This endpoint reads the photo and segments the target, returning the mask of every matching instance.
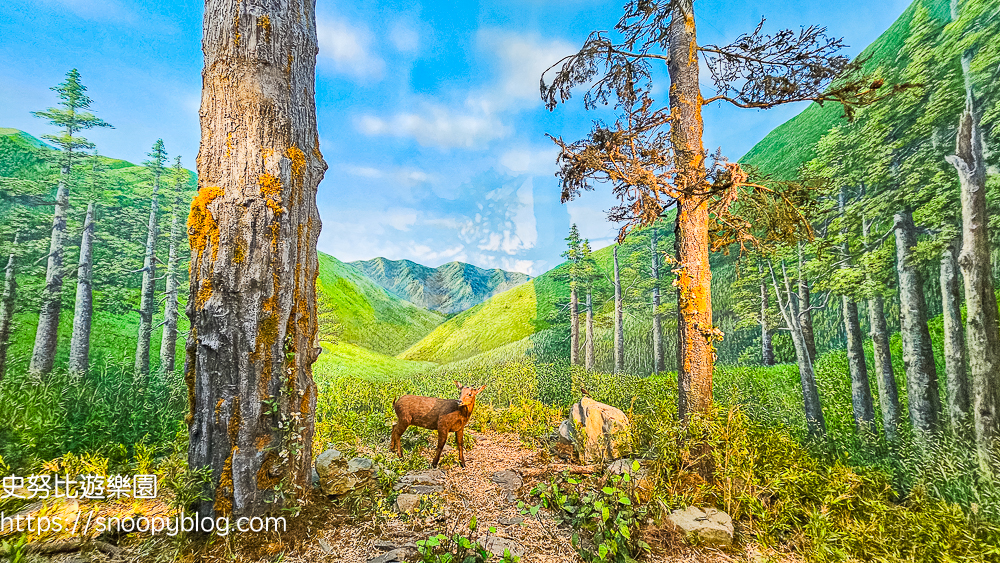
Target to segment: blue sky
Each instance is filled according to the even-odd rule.
[[[538,78],[541,70],[578,48],[591,29],[610,29],[620,16],[620,3],[597,0],[521,0],[502,2],[453,1],[317,0],[320,53],[317,66],[317,101],[321,148],[330,167],[317,197],[324,225],[318,248],[346,261],[384,256],[393,259],[407,258],[433,267],[453,259],[537,275],[558,264],[571,221],[598,247],[610,244],[618,226],[606,222],[604,212],[615,202],[602,187],[569,204],[560,204],[554,161],[556,152],[545,133],[575,140],[586,133],[592,119],[609,115],[584,111],[578,97],[549,113],[538,99]],[[47,88],[60,82],[68,68],[79,68],[99,115],[117,127],[89,134],[103,154],[141,163],[155,139],[162,137],[171,156],[181,154],[187,167],[193,168],[199,140],[202,0],[4,0],[0,16],[0,127],[17,127],[38,136],[52,131],[28,112],[54,105],[56,96]],[[726,43],[767,17],[767,30],[819,23],[847,42],[852,57],[877,37],[909,5],[909,0],[891,0],[865,5],[847,0],[803,1],[746,1],[700,0],[695,3],[700,43]],[[705,145],[736,160],[773,128],[797,113],[801,105],[761,112],[714,105],[705,109]],[[710,81],[703,75],[704,92],[710,93]]]

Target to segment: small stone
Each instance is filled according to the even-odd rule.
[[[575,430],[571,418],[563,420],[558,429],[558,442],[564,444],[572,444],[575,440]]]
[[[409,512],[418,507],[420,502],[421,496],[417,494],[402,493],[396,498],[396,513],[404,513]]]
[[[392,542],[381,540],[376,540],[373,544],[376,550],[383,551],[391,551],[398,548],[396,544]]]
[[[734,533],[734,529],[731,517],[727,513],[711,508],[705,510],[691,506],[684,509],[675,510],[670,514],[669,519],[676,527],[686,535],[693,536],[699,543],[710,547],[725,548],[731,546]]]
[[[387,563],[397,561],[405,561],[408,550],[404,549],[395,549],[374,558],[368,559],[367,563]]]
[[[444,487],[439,486],[419,485],[410,485],[407,490],[408,492],[421,495],[442,492]]]
[[[318,542],[319,547],[327,554],[333,554],[333,548],[324,539],[320,538]]]
[[[444,472],[437,469],[431,469],[431,470],[411,472],[404,475],[400,478],[400,482],[409,485],[443,485],[446,480],[446,476]]]
[[[505,471],[494,472],[491,478],[493,482],[506,491],[515,491],[519,489],[523,486],[523,480],[519,474],[510,470],[503,470]]]
[[[499,520],[499,524],[504,526],[508,526],[520,524],[525,521],[523,517],[514,517],[512,518],[502,518]]]
[[[484,547],[495,556],[502,559],[506,550],[512,557],[523,557],[525,552],[524,548],[518,543],[509,539],[492,536],[488,538]]]

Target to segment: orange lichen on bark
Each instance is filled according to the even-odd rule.
[[[270,19],[268,15],[262,15],[257,20],[257,26],[259,30],[263,33],[265,41],[269,42],[271,35],[271,23]]]
[[[310,397],[311,389],[307,387],[304,394],[303,393],[300,405],[300,412],[304,415],[308,415],[310,412]]]
[[[216,404],[214,413],[215,415],[215,421],[217,424],[221,423],[221,408],[224,403],[224,398],[219,398]]]
[[[279,215],[283,213],[281,193],[281,184],[277,177],[267,173],[259,176],[260,193],[265,199],[266,204],[272,211],[275,215]]]
[[[199,286],[196,298],[196,306],[200,308],[204,306],[212,295],[213,288],[211,278],[206,278],[199,281]]]
[[[199,262],[207,246],[212,246],[212,261],[216,259],[219,246],[219,234],[218,225],[208,206],[215,200],[225,194],[223,188],[215,186],[208,186],[200,189],[192,202],[188,222],[189,245],[195,257],[192,263]]]
[[[224,463],[219,483],[216,489],[215,500],[213,507],[215,514],[225,516],[230,514],[232,510],[232,502],[233,486],[232,469],[233,457],[238,451],[238,447],[234,447],[229,456]]]

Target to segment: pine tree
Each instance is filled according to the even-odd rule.
[[[6,370],[7,357],[12,330],[14,306],[16,299],[16,277],[15,250],[18,245],[18,236],[15,235],[6,266],[2,297],[0,295],[0,381],[4,377]]]
[[[135,377],[141,382],[147,382],[150,371],[150,354],[153,320],[157,307],[155,292],[156,278],[156,247],[158,236],[158,214],[159,208],[158,195],[160,180],[165,168],[166,153],[162,139],[157,139],[152,148],[152,152],[147,154],[152,158],[144,163],[152,176],[152,188],[145,254],[143,263],[139,313],[140,318],[135,359]]]
[[[66,218],[69,208],[70,178],[75,152],[81,149],[92,149],[94,145],[81,136],[74,136],[85,129],[112,126],[87,111],[92,103],[76,69],[67,72],[65,81],[52,89],[59,94],[61,108],[52,108],[32,114],[47,121],[63,130],[59,135],[44,135],[43,139],[51,141],[61,150],[59,156],[60,174],[58,183],[46,273],[46,283],[43,293],[39,320],[29,370],[34,375],[44,375],[52,370],[56,350],[59,319],[60,315],[66,230]]]
[[[188,172],[181,166],[181,156],[176,156],[172,172],[173,180],[173,196],[171,226],[169,233],[169,245],[167,267],[165,278],[164,326],[161,338],[159,371],[162,377],[175,370],[176,345],[178,333],[178,312],[179,304],[178,297],[180,280],[179,275],[180,255],[178,247],[180,243],[181,227],[180,218],[181,214],[184,189],[188,181]]]
[[[566,238],[568,249],[561,254],[570,262],[569,274],[570,280],[570,325],[571,331],[570,354],[570,365],[579,365],[579,338],[580,334],[579,311],[579,296],[580,274],[579,268],[581,256],[581,240],[577,226],[574,222],[570,229],[569,236]]]

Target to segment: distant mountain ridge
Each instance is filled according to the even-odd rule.
[[[485,269],[462,262],[449,262],[434,269],[408,260],[392,260],[379,257],[368,261],[355,261],[350,263],[367,277],[395,296],[427,309],[447,314],[461,312],[481,303],[493,296],[527,282],[530,278],[526,274],[498,269]]]

